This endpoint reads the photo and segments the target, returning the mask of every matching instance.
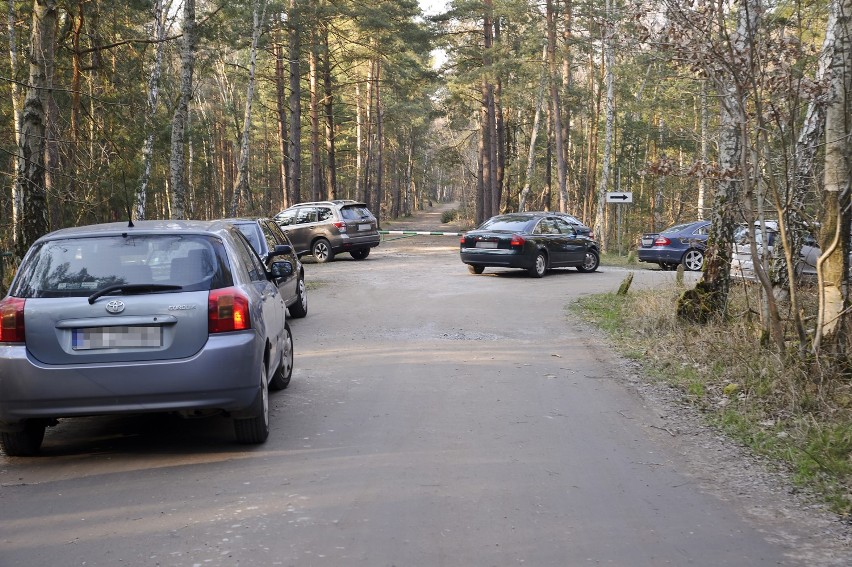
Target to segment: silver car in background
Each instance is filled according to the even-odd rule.
[[[263,443],[269,434],[269,390],[287,387],[293,367],[293,341],[286,319],[286,304],[271,279],[294,269],[287,261],[272,262],[269,272],[240,231],[228,223],[191,221],[142,221],[135,224],[117,223],[62,229],[38,239],[27,253],[0,308],[0,447],[10,456],[37,454],[47,428],[62,418],[100,415],[169,412],[192,418],[224,413],[233,418],[236,440],[242,443]]]

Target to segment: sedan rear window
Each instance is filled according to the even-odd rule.
[[[180,286],[185,291],[208,290],[231,285],[230,270],[222,243],[215,239],[199,235],[118,235],[74,238],[47,241],[35,246],[21,267],[10,294],[24,298],[88,296],[97,291],[114,285],[143,284]]]
[[[526,217],[494,217],[483,223],[479,228],[496,231],[517,232],[523,232],[530,222],[530,218]]]

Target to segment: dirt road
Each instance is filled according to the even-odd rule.
[[[769,477],[761,483],[736,483],[762,474],[758,463],[733,459],[729,444],[662,401],[637,395],[646,382],[606,348],[598,336],[563,308],[580,295],[616,289],[627,272],[606,266],[592,275],[564,269],[535,280],[516,270],[470,275],[458,258],[458,238],[438,236],[388,237],[364,262],[343,254],[330,264],[305,264],[310,287],[308,317],[291,322],[296,344],[296,368],[290,388],[272,396],[272,433],[266,445],[249,449],[233,444],[227,420],[179,421],[161,417],[86,420],[64,423],[47,434],[42,458],[0,458],[0,566],[27,565],[294,565],[552,566],[607,565],[628,567],[703,566],[850,565],[852,554],[826,516],[805,509]],[[639,270],[634,285],[659,285],[674,273]],[[387,223],[384,227],[437,229],[430,216],[412,223]]]

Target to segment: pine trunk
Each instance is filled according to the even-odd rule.
[[[289,0],[288,24],[289,38],[289,80],[290,86],[289,109],[290,116],[289,118],[290,128],[288,160],[289,180],[288,190],[290,203],[294,204],[300,202],[301,154],[301,99],[300,76],[300,17],[297,0]]]

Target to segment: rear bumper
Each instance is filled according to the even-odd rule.
[[[339,247],[334,250],[335,252],[348,251],[355,249],[371,248],[379,246],[381,241],[381,237],[378,233],[374,234],[360,235],[356,234],[341,234],[341,238],[339,243]]]
[[[16,424],[28,419],[53,419],[66,417],[159,412],[217,410],[228,412],[239,412],[252,406],[257,398],[260,366],[263,362],[263,348],[258,346],[255,333],[251,331],[211,336],[202,350],[194,356],[184,359],[122,363],[60,365],[46,365],[32,358],[24,345],[0,346],[0,429],[14,429]]]
[[[530,269],[535,265],[535,258],[519,253],[514,250],[463,248],[460,251],[461,261],[466,264],[487,267],[504,267]]]
[[[681,262],[684,251],[677,251],[665,249],[645,248],[639,248],[637,252],[637,257],[640,262],[677,264]]]

